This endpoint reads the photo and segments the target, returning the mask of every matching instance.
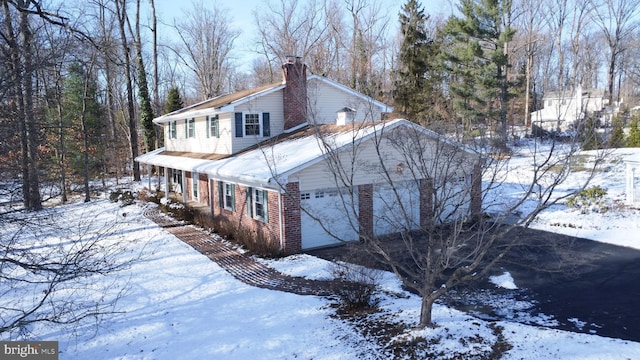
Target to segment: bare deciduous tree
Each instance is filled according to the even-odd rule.
[[[614,100],[619,100],[619,96],[614,95],[615,85],[615,80],[622,56],[629,46],[636,29],[640,26],[640,21],[636,19],[640,9],[640,1],[636,0],[592,0],[593,11],[595,23],[600,29],[604,35],[609,51],[607,63],[607,86],[609,101],[612,104]]]
[[[184,65],[190,69],[198,80],[197,90],[202,100],[230,91],[231,87],[230,80],[233,75],[233,68],[231,58],[231,53],[234,42],[240,33],[231,27],[228,11],[215,5],[211,8],[207,7],[202,3],[194,3],[193,9],[185,12],[184,20],[175,25],[182,42],[176,53]]]
[[[452,141],[448,137],[407,122],[408,126],[377,124],[375,133],[370,123],[346,125],[339,135],[352,134],[353,139],[347,147],[337,145],[335,128],[328,132],[320,125],[315,129],[326,159],[325,177],[333,179],[338,201],[330,210],[301,207],[301,211],[318,222],[328,234],[339,240],[343,239],[344,229],[336,228],[324,214],[328,211],[341,214],[340,219],[348,219],[353,231],[360,235],[361,243],[355,247],[394,272],[406,287],[418,293],[423,298],[419,326],[433,326],[432,307],[437,299],[459,284],[481,278],[514,247],[520,244],[519,234],[545,209],[569,196],[554,194],[555,190],[569,174],[574,157],[579,148],[578,143],[560,144],[533,142],[534,161],[524,175],[529,177],[519,189],[517,197],[496,196],[495,190],[508,186],[506,175],[510,171],[508,158],[494,158],[482,148],[471,148]],[[266,153],[265,159],[274,160]],[[372,134],[363,138],[362,133]]]
[[[0,294],[0,333],[5,339],[29,334],[30,328],[39,323],[58,324],[75,324],[89,318],[98,323],[103,317],[116,312],[115,305],[126,289],[126,280],[116,278],[112,283],[96,282],[96,277],[112,275],[129,266],[136,260],[137,254],[131,254],[126,248],[126,244],[119,232],[119,225],[127,219],[112,212],[113,220],[108,225],[92,220],[105,214],[78,214],[76,224],[61,223],[55,209],[41,211],[35,218],[32,214],[17,212],[0,214],[2,229],[0,236],[0,280],[3,284]]]

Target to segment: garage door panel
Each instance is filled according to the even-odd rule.
[[[317,190],[301,194],[301,208],[307,211],[302,211],[301,217],[302,235],[302,248],[307,249],[338,244],[342,241],[354,241],[359,239],[357,221],[357,217],[353,209],[357,209],[357,199],[352,203],[351,196],[345,194],[341,196],[337,191]]]
[[[399,232],[405,230],[418,228],[420,223],[420,199],[418,186],[415,181],[405,181],[407,182],[397,183],[392,187],[388,185],[378,185],[374,186],[373,201],[373,209],[374,235],[382,235]]]

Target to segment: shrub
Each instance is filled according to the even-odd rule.
[[[381,274],[379,270],[353,264],[340,262],[332,263],[331,272],[335,279],[333,283],[333,291],[338,298],[343,309],[350,312],[360,310],[373,308],[378,305],[379,299],[374,296],[377,290]]]
[[[197,216],[198,221],[197,225],[207,229],[213,229],[217,234],[226,239],[230,240],[251,252],[261,257],[272,258],[278,258],[284,255],[277,241],[269,237],[264,232],[255,230],[245,226],[240,226],[229,220],[223,217],[219,216],[212,217],[208,215]]]
[[[158,191],[153,191],[145,188],[138,192],[138,199],[147,202],[151,202],[156,204],[160,204],[161,200],[164,196],[164,192]]]
[[[120,201],[122,207],[134,204],[136,197],[136,195],[130,190],[117,189],[117,190],[111,192],[109,196],[109,200],[114,203]]]
[[[602,188],[599,186],[591,186],[593,187],[586,188],[579,192],[567,198],[566,203],[567,206],[581,210],[581,213],[585,214],[590,211],[601,212],[606,212],[608,209],[604,197],[607,193],[607,190]]]
[[[180,220],[188,223],[192,223],[194,219],[194,211],[181,202],[175,201],[168,199],[162,198],[160,201],[160,206],[163,212],[178,220]]]

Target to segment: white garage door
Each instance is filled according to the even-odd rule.
[[[382,235],[399,232],[405,230],[418,228],[420,223],[420,201],[418,185],[416,181],[395,182],[395,189],[388,185],[375,185],[373,196],[373,213],[374,235]]]
[[[301,212],[301,219],[302,249],[307,249],[338,244],[342,241],[354,241],[359,239],[358,231],[357,218],[352,209],[357,209],[357,197],[353,200],[354,206],[351,205],[351,196],[344,194],[341,197],[337,190],[315,190],[317,191],[301,192],[301,208],[307,210]],[[349,203],[346,210],[344,204],[345,201]]]

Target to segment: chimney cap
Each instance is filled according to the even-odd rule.
[[[285,58],[285,62],[286,64],[301,63],[302,56],[288,55]]]

